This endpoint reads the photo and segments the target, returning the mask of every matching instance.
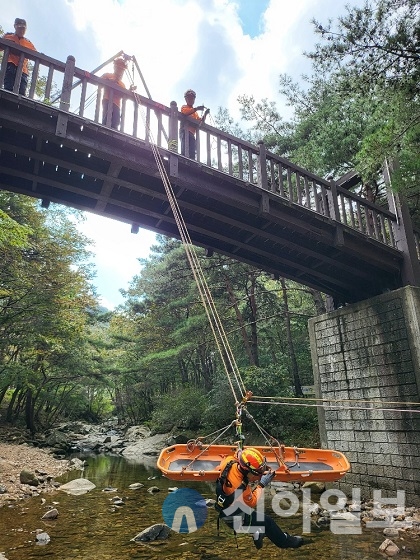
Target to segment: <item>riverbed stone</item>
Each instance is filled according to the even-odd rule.
[[[392,557],[398,554],[400,551],[399,547],[391,540],[390,539],[386,539],[380,546],[378,550],[382,553],[386,554],[387,556]]]
[[[324,492],[325,490],[325,483],[321,482],[313,481],[309,482],[305,482],[302,486],[302,488],[310,489],[312,493],[320,494]]]
[[[399,536],[399,530],[395,528],[388,527],[383,530],[384,537],[385,536],[389,538],[398,538]]]
[[[80,478],[71,481],[67,483],[60,486],[59,489],[69,494],[74,495],[80,495],[84,494],[88,492],[97,486],[87,479]]]
[[[36,538],[35,538],[38,544],[47,544],[51,539],[47,532],[41,532],[36,535]]]
[[[168,538],[171,530],[169,526],[159,523],[161,524],[155,524],[145,529],[133,538],[132,541],[138,542],[139,541],[147,541],[160,540],[164,540]]]
[[[134,484],[130,484],[128,488],[134,490],[136,490],[144,487],[144,484],[140,483],[132,483]]]
[[[57,519],[57,518],[59,514],[57,509],[55,508],[53,508],[49,510],[42,516],[41,520],[52,520]]]
[[[22,484],[26,484],[30,486],[35,486],[35,487],[39,485],[39,481],[34,472],[23,469],[20,473],[20,483]]]

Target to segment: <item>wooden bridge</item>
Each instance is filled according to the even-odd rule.
[[[151,147],[157,145],[193,243],[252,265],[276,276],[286,277],[330,295],[342,302],[355,302],[404,285],[420,285],[419,245],[420,231],[414,231],[406,209],[391,194],[386,207],[372,203],[334,182],[323,179],[266,150],[264,144],[253,145],[204,123],[197,132],[197,160],[192,160],[178,154],[178,129],[183,117],[174,102],[168,107],[115,85],[112,89],[123,95],[121,132],[102,125],[101,93],[106,82],[97,76],[76,67],[72,56],[65,63],[20,47],[21,55],[17,81],[25,56],[34,64],[27,98],[0,88],[0,188],[42,199],[43,206],[55,202],[129,223],[133,233],[141,227],[173,237],[179,234]],[[0,38],[0,46],[6,53],[13,44]],[[4,55],[0,71],[2,85],[6,67]],[[51,103],[56,88],[62,95]],[[38,87],[43,75],[42,92]]]

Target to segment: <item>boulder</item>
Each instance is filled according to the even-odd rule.
[[[144,487],[144,484],[140,483],[134,483],[129,485],[129,489],[136,490]]]
[[[97,486],[87,479],[80,478],[69,482],[60,486],[59,489],[69,494],[74,495],[80,495],[84,494],[88,492]]]
[[[170,527],[165,524],[155,524],[141,532],[132,539],[130,540],[137,542],[142,541],[146,541],[163,540],[168,538],[171,530]]]
[[[45,532],[41,532],[36,535],[36,541],[38,544],[42,544],[44,545],[48,543],[51,540],[49,535]]]
[[[150,429],[144,426],[139,425],[141,426],[132,426],[128,428],[124,436],[124,440],[128,442],[138,442],[139,439],[143,439],[149,437],[151,433]]]
[[[399,530],[395,528],[388,527],[383,530],[384,537],[385,536],[389,538],[398,538],[399,536]]]
[[[57,518],[59,514],[57,509],[55,508],[53,508],[49,510],[42,516],[41,520],[52,520],[57,519]]]
[[[400,551],[399,547],[391,540],[390,539],[386,539],[380,546],[378,550],[382,553],[385,554],[390,557],[397,555]]]
[[[39,486],[39,481],[35,474],[35,473],[32,472],[25,469],[21,471],[20,476],[20,482],[21,484],[25,484],[36,487]]]

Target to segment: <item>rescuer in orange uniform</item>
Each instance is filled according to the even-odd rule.
[[[209,109],[206,110],[201,118],[196,111],[204,111],[204,106],[193,107],[197,93],[193,90],[190,89],[185,92],[184,96],[186,103],[181,107],[181,111],[184,115],[189,116],[197,120],[201,123],[205,121],[205,119],[209,112]],[[193,126],[189,126],[185,123],[181,123],[180,129],[181,149],[181,154],[186,156],[186,139],[185,141],[186,131],[188,134],[188,145],[189,143],[188,155],[191,159],[195,159],[196,155],[196,128]]]
[[[231,456],[226,458],[221,465],[221,474],[216,484],[216,498],[215,509],[219,511],[220,517],[227,525],[235,530],[252,534],[255,547],[260,550],[263,545],[263,539],[266,535],[278,548],[298,548],[304,544],[303,538],[299,536],[293,536],[283,532],[271,517],[260,511],[255,511],[258,502],[264,491],[264,487],[270,483],[275,476],[275,472],[268,468],[265,459],[256,448],[247,448],[239,451],[235,457]],[[255,489],[250,486],[252,482],[256,483]]]
[[[14,23],[15,33],[5,33],[3,38],[13,42],[23,47],[36,51],[36,49],[32,42],[24,37],[27,28],[26,21],[20,18],[16,18]],[[11,91],[13,91],[17,71],[19,64],[20,52],[11,49],[9,53],[5,75],[4,82],[4,89]],[[19,87],[19,95],[26,95],[26,91],[28,80],[28,59],[25,58],[23,64],[21,79]]]
[[[106,80],[112,82],[125,89],[127,88],[122,80],[124,72],[127,68],[127,64],[124,58],[118,58],[114,60],[114,73],[104,73],[101,77]],[[113,90],[112,105],[113,103],[111,121],[111,127],[115,129],[119,128],[121,117],[121,101],[122,97],[120,93]],[[103,117],[102,124],[106,124],[111,89],[104,87],[104,94],[102,103],[103,111]]]

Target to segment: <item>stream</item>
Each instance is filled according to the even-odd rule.
[[[214,498],[214,483],[179,483],[163,478],[152,460],[147,464],[129,461],[121,456],[95,455],[86,458],[87,464],[83,472],[71,471],[58,480],[62,483],[81,477],[87,478],[97,487],[85,495],[74,496],[58,491],[53,494],[45,494],[19,502],[12,507],[0,508],[0,550],[8,560],[54,559],[59,560],[120,560],[142,559],[229,560],[238,556],[242,560],[254,560],[258,558],[269,560],[276,558],[331,560],[376,560],[383,558],[377,549],[385,539],[380,529],[363,530],[361,535],[335,535],[327,528],[312,527],[312,533],[304,536],[308,543],[299,549],[280,550],[265,538],[263,550],[256,551],[248,535],[239,535],[236,540],[233,533],[221,523],[219,537],[217,533],[216,511],[210,506],[205,524],[195,532],[188,534],[172,532],[166,541],[140,542],[131,541],[139,532],[156,523],[163,523],[162,506],[170,488],[175,486],[193,488],[205,498]],[[406,545],[409,550],[402,550],[397,558],[420,558],[420,541],[407,536],[406,541],[395,540],[399,547]],[[302,534],[302,518],[297,514],[289,518],[275,519],[283,529],[293,534]],[[58,509],[59,517],[52,521],[40,520],[50,506]],[[37,530],[45,531],[52,538],[47,544],[37,544],[35,538]],[[145,485],[142,489],[132,490],[128,486],[139,482]],[[161,492],[151,494],[146,491],[152,486],[157,486]],[[124,503],[117,507],[112,500],[118,496]],[[116,488],[114,492],[104,491],[108,487]]]

